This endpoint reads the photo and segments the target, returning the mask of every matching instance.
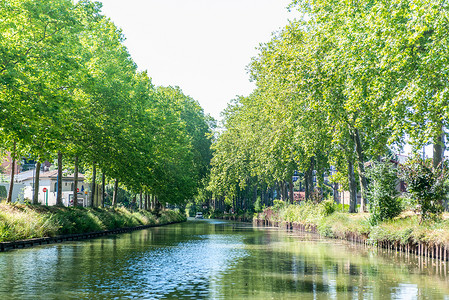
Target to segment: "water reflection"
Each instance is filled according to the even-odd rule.
[[[204,299],[299,299],[449,299],[449,288],[446,264],[401,253],[391,253],[368,248],[336,240],[323,240],[314,235],[289,233],[273,229],[254,228],[246,224],[218,221],[203,220],[184,223],[86,241],[58,244],[7,252],[0,254],[0,297],[11,299],[90,299],[94,298],[103,299]]]

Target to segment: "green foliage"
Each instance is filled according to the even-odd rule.
[[[365,236],[369,233],[370,229],[370,224],[366,218],[359,218],[350,216],[348,213],[341,213],[337,212],[324,218],[322,218],[318,224],[318,228],[319,232],[325,236],[329,237],[338,238],[345,238],[351,234],[355,234],[361,236]]]
[[[261,211],[265,208],[262,206],[261,205],[261,198],[262,197],[258,196],[254,204],[254,210],[256,213],[263,212]]]
[[[388,154],[391,145],[414,144],[415,150],[431,143],[437,146],[449,123],[448,105],[449,73],[441,70],[448,70],[449,45],[447,21],[449,12],[446,6],[431,0],[407,1],[375,1],[365,0],[352,2],[321,0],[293,1],[291,8],[297,8],[304,17],[291,22],[275,34],[269,42],[261,45],[258,55],[252,59],[248,70],[257,87],[251,95],[235,99],[224,112],[223,128],[213,146],[214,152],[209,189],[216,195],[231,199],[256,182],[262,191],[289,180],[294,169],[304,174],[315,170],[319,187],[322,175],[331,164],[339,171],[331,179],[353,194],[357,189],[353,173],[358,175],[359,190],[365,198],[367,188],[364,167],[367,158]],[[393,196],[382,198],[380,189],[376,189],[378,203],[374,205],[375,219],[389,218],[398,213],[397,199]],[[320,201],[316,193],[310,193],[316,202]]]
[[[424,161],[418,157],[410,160],[401,168],[402,178],[407,182],[407,190],[411,198],[415,200],[418,204],[421,215],[421,221],[439,218],[444,209],[443,205],[449,189],[448,182],[449,174],[447,166],[441,166],[441,168],[433,168],[430,161]]]
[[[161,215],[157,221],[157,224],[167,224],[175,222],[181,222],[186,220],[185,216],[182,214],[178,212],[170,210],[165,210],[161,212]]]
[[[335,202],[332,201],[334,200],[326,200],[322,202],[322,205],[324,209],[324,213],[326,216],[330,215],[336,211],[337,210],[337,206]]]
[[[417,216],[406,217],[399,217],[379,222],[375,226],[371,223],[369,218],[361,214],[351,214],[343,212],[337,212],[327,215],[323,203],[316,204],[309,201],[299,205],[287,205],[276,214],[272,211],[270,207],[266,209],[261,213],[255,215],[254,219],[267,220],[274,222],[289,222],[301,224],[306,227],[315,227],[321,235],[328,237],[345,239],[352,236],[367,240],[374,244],[387,241],[404,245],[408,243],[425,243],[437,245],[446,245],[449,241],[449,220],[441,220],[437,222],[426,221],[421,223]]]
[[[336,207],[336,211],[341,212],[348,212],[349,210],[349,204],[337,204]]]
[[[372,167],[367,170],[367,176],[370,181],[367,194],[369,202],[370,212],[371,212],[370,221],[373,225],[385,220],[391,219],[397,216],[401,213],[402,209],[401,203],[398,197],[399,193],[396,188],[399,181],[397,170],[393,164],[387,161],[385,162],[371,162]]]
[[[180,213],[168,210],[161,211],[159,218],[147,211],[132,212],[124,208],[110,209],[98,209],[51,207],[19,205],[0,205],[0,241],[11,241],[15,240],[67,234],[82,233],[128,227],[133,227],[143,225],[163,224],[184,221],[185,217]]]
[[[123,188],[119,187],[118,189],[117,196],[117,202],[122,204],[124,206],[129,207],[132,200],[132,193]],[[105,205],[107,206],[111,206],[112,202],[114,187],[113,185],[106,185],[105,194]]]
[[[299,205],[290,205],[284,206],[282,210],[279,213],[279,220],[290,222],[296,222],[304,224],[310,224],[317,225],[324,215],[325,213],[323,204],[315,204],[311,201],[307,201],[302,203]]]
[[[280,200],[274,200],[273,203],[272,209],[276,212],[278,212],[282,210],[282,209],[286,207],[286,203],[284,201]]]
[[[47,236],[54,236],[60,228],[59,222],[56,217],[40,213],[27,208],[26,206],[1,205],[0,214],[0,242],[5,241],[11,241],[30,238],[35,238]]]
[[[0,61],[0,141],[3,148],[19,158],[23,153],[41,161],[52,161],[59,152],[71,161],[75,156],[79,158],[82,170],[90,168],[95,164],[108,179],[117,179],[121,186],[119,200],[126,205],[134,193],[144,192],[156,196],[161,203],[183,203],[193,197],[209,173],[210,148],[213,123],[195,100],[185,95],[176,87],[155,87],[146,72],[138,72],[137,67],[123,43],[124,37],[121,30],[106,16],[101,15],[101,3],[92,1],[45,0],[1,1],[0,20]]]
[[[195,217],[197,210],[198,212],[197,207],[199,206],[193,203],[188,203],[186,206],[186,215],[189,217]]]

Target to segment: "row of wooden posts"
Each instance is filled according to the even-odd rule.
[[[356,234],[358,233],[348,233],[343,236],[337,237],[356,243],[363,244],[367,246],[375,246],[379,248],[391,250],[391,251],[402,252],[413,254],[431,259],[436,259],[444,261],[449,261],[449,247],[445,244],[434,244],[422,242],[410,242],[403,244],[399,241],[370,241],[367,236]],[[319,234],[317,226],[308,224],[304,224],[288,222],[275,222],[264,220],[254,219],[253,223],[258,226],[265,226],[285,228],[287,230],[307,232]]]

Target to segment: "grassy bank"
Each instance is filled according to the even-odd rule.
[[[82,233],[145,225],[150,225],[165,224],[173,222],[186,220],[184,216],[177,212],[169,210],[165,211],[160,211],[160,215],[157,216],[147,211],[141,211],[133,212],[123,208],[110,209],[88,208],[78,208],[35,206],[18,204],[14,205],[0,204],[0,242],[11,241],[34,238],[49,237],[67,234]]]
[[[419,220],[418,216],[411,212],[405,212],[398,217],[386,222],[382,222],[377,225],[371,225],[369,221],[369,214],[365,213],[350,214],[345,212],[341,212],[330,207],[329,203],[324,202],[319,204],[307,203],[303,203],[300,205],[290,205],[279,202],[272,207],[267,208],[261,213],[255,215],[254,221],[261,223],[265,222],[280,226],[284,223],[298,224],[305,229],[310,228],[327,237],[347,239],[351,239],[355,238],[359,240],[366,241],[375,245],[380,244],[384,244],[393,245],[397,247],[415,246],[421,244],[431,247],[440,247],[449,248],[449,222],[447,215],[441,221],[429,221],[419,224]]]

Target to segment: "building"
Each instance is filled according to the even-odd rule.
[[[39,178],[39,190],[38,199],[39,203],[46,205],[56,205],[57,187],[58,180],[57,175],[57,170],[51,170],[53,171],[41,172]],[[33,197],[33,193],[35,184],[35,170],[29,170],[16,175],[16,182],[23,185],[23,198],[31,201]],[[73,195],[74,175],[65,173],[63,171],[62,184],[62,201],[64,206],[73,206]],[[84,206],[84,207],[88,205],[88,187],[84,180],[84,175],[80,173],[78,175],[78,204]]]

